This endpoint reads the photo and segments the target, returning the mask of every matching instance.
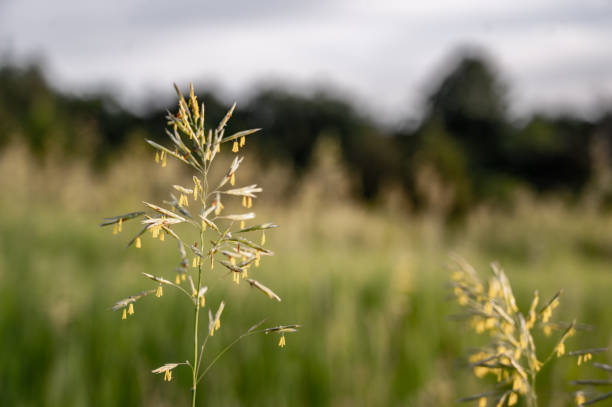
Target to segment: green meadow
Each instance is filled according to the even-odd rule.
[[[490,261],[498,261],[510,276],[521,309],[525,311],[536,288],[543,300],[564,289],[555,320],[568,322],[575,318],[585,325],[567,344],[568,348],[609,346],[612,339],[612,268],[612,216],[591,210],[587,204],[564,205],[554,198],[535,200],[525,193],[504,209],[475,208],[463,221],[449,223],[433,212],[416,214],[384,203],[369,207],[346,198],[328,199],[336,181],[332,179],[315,178],[290,200],[263,199],[255,203],[259,220],[277,222],[281,227],[267,234],[267,247],[276,252],[251,273],[279,294],[283,302],[274,302],[244,282],[237,286],[221,266],[205,273],[206,283],[211,289],[206,306],[216,309],[222,298],[227,303],[220,330],[208,341],[205,364],[224,346],[263,318],[266,326],[291,323],[302,324],[300,332],[286,335],[286,347],[279,348],[277,335],[258,335],[243,340],[219,360],[204,380],[198,395],[201,406],[454,406],[458,398],[482,391],[495,381],[477,381],[466,367],[466,353],[484,341],[456,318],[458,310],[448,284],[453,255],[471,262],[486,278]],[[0,380],[0,406],[176,406],[189,404],[190,371],[177,368],[170,383],[150,371],[167,362],[182,362],[190,357],[193,317],[184,297],[166,287],[162,298],[148,297],[135,304],[135,314],[126,320],[109,309],[116,301],[156,285],[142,276],[143,271],[174,280],[174,270],[179,261],[172,239],[162,242],[144,236],[141,250],[125,245],[141,226],[126,222],[118,235],[98,226],[103,217],[139,209],[141,200],[162,201],[178,169],[160,169],[138,155],[118,157],[116,166],[100,176],[78,165],[32,164],[23,150],[11,149],[0,158]],[[574,359],[566,357],[547,367],[538,381],[541,406],[572,405],[570,380],[603,377],[589,365],[577,367]],[[271,168],[264,177],[264,195],[281,176],[282,170]],[[609,363],[607,353],[594,358]]]

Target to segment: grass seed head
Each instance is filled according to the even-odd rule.
[[[148,230],[152,237],[164,242],[166,234],[178,242],[179,265],[174,271],[174,282],[160,276],[144,273],[145,277],[153,281],[156,287],[129,297],[116,303],[111,309],[121,311],[123,320],[134,313],[134,302],[153,293],[158,299],[164,295],[164,285],[187,296],[192,303],[195,312],[194,325],[194,352],[193,359],[184,363],[169,363],[152,371],[156,374],[164,373],[164,381],[172,381],[172,370],[181,365],[187,365],[193,370],[192,404],[195,405],[198,382],[209,369],[200,370],[204,347],[199,347],[198,322],[201,308],[205,307],[208,286],[204,285],[208,270],[213,270],[215,261],[220,261],[231,273],[236,284],[245,279],[254,287],[276,301],[281,301],[280,297],[269,288],[255,280],[248,278],[248,271],[252,264],[258,266],[262,255],[273,255],[272,251],[263,247],[266,241],[265,230],[277,227],[273,222],[246,227],[245,221],[255,218],[255,212],[222,215],[224,208],[223,200],[241,200],[244,207],[249,208],[253,207],[253,199],[263,190],[256,185],[236,186],[237,172],[244,157],[235,156],[228,170],[220,180],[213,180],[210,172],[217,154],[221,152],[221,144],[232,142],[232,153],[238,153],[246,143],[246,138],[261,129],[245,130],[226,136],[225,131],[237,104],[232,106],[216,127],[205,124],[205,105],[199,103],[192,84],[190,84],[188,98],[184,97],[179,88],[175,85],[178,101],[177,114],[168,113],[166,134],[170,144],[169,148],[151,140],[145,140],[155,151],[155,163],[165,168],[168,159],[175,160],[193,170],[193,187],[176,184],[171,186],[176,196],[170,193],[171,200],[158,204],[143,202],[145,210],[104,219],[101,226],[113,225],[113,234],[121,233],[125,221],[142,217],[142,229],[129,241],[128,246],[142,247],[142,237]],[[281,335],[279,346],[285,346],[285,334],[297,331],[299,325],[285,325],[256,331],[261,323],[248,330],[244,335],[275,332]],[[193,255],[190,268],[181,228],[191,228],[200,235],[200,242],[190,246]],[[212,337],[221,325],[221,316],[226,303],[222,300],[215,314],[209,309],[208,335]],[[249,233],[261,230],[261,244],[251,241],[257,237],[247,238]],[[229,261],[216,259],[220,255],[226,255]],[[199,219],[191,214],[199,214]]]
[[[496,264],[492,265],[493,276],[484,284],[473,268],[462,261],[458,261],[456,270],[452,273],[451,284],[458,303],[468,317],[470,327],[480,334],[488,333],[490,342],[469,358],[471,368],[477,377],[481,378],[490,373],[496,375],[498,383],[493,393],[499,398],[497,405],[513,406],[518,403],[519,398],[524,397],[530,406],[537,405],[535,379],[543,366],[555,359],[567,355],[566,342],[576,331],[576,322],[567,325],[550,353],[538,356],[539,345],[534,338],[534,329],[540,329],[547,335],[551,334],[556,325],[551,322],[552,311],[560,305],[560,291],[538,312],[539,292],[535,291],[527,313],[523,315],[518,306],[509,279],[501,268]],[[582,353],[569,353],[578,356],[578,363],[583,363],[590,353],[586,351]],[[479,400],[478,398],[470,397],[461,400]]]

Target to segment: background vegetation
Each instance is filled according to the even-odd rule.
[[[273,218],[282,227],[267,237],[276,254],[259,270],[263,281],[274,281],[284,307],[270,307],[261,296],[246,295],[247,286],[223,292],[231,300],[223,315],[239,322],[221,329],[212,344],[218,348],[249,326],[267,316],[272,324],[290,319],[303,325],[299,334],[287,336],[287,347],[279,350],[275,338],[255,337],[239,345],[221,360],[202,387],[202,405],[282,406],[287,405],[453,405],[456,399],[480,388],[464,368],[463,351],[477,343],[475,337],[449,317],[456,311],[446,286],[448,256],[455,252],[485,272],[488,262],[498,259],[513,282],[521,309],[527,308],[535,287],[545,299],[564,287],[559,316],[588,323],[594,328],[568,341],[568,348],[608,346],[612,324],[609,317],[612,249],[612,217],[609,212],[612,113],[588,121],[568,114],[552,117],[539,114],[514,123],[507,113],[505,87],[486,60],[468,55],[433,87],[421,121],[390,129],[357,111],[348,102],[324,93],[306,97],[283,89],[266,89],[239,105],[230,130],[262,126],[265,131],[249,140],[247,165],[265,191],[256,208],[261,219]],[[141,199],[160,200],[169,183],[184,175],[173,163],[160,170],[141,138],[163,139],[165,107],[157,106],[140,116],[125,110],[108,94],[80,98],[56,92],[44,79],[39,67],[3,67],[0,76],[0,406],[49,406],[186,405],[185,387],[189,386],[189,375],[176,372],[181,386],[169,385],[149,372],[188,347],[190,315],[177,314],[179,298],[138,302],[135,317],[125,321],[108,309],[114,301],[143,287],[142,270],[170,276],[177,260],[173,250],[163,250],[159,241],[143,240],[143,250],[124,250],[128,235],[115,236],[97,226],[102,217],[130,211]],[[563,405],[571,401],[569,380],[598,374],[567,359],[543,373],[541,405]],[[204,94],[209,122],[216,122],[227,108],[214,94]],[[217,284],[228,289],[232,282],[220,271]]]
[[[265,128],[253,143],[262,164],[282,164],[299,177],[312,161],[312,152],[321,138],[334,139],[341,146],[341,160],[354,177],[351,187],[352,197],[372,201],[382,197],[386,187],[399,188],[410,204],[419,208],[430,206],[432,197],[422,187],[420,179],[432,177],[445,189],[445,209],[452,215],[463,215],[478,203],[507,201],[517,186],[537,193],[562,194],[571,202],[587,193],[596,194],[600,202],[609,205],[610,195],[609,171],[612,152],[612,109],[601,105],[599,118],[587,119],[568,113],[553,116],[536,113],[520,120],[513,120],[507,110],[507,86],[489,62],[481,56],[468,54],[431,86],[431,92],[424,101],[423,116],[418,122],[410,120],[398,127],[385,126],[353,108],[349,102],[322,90],[309,96],[292,93],[289,89],[268,87],[259,90],[250,100],[242,101],[233,119],[235,128]],[[12,141],[24,143],[41,160],[51,151],[63,157],[89,161],[98,170],[111,164],[116,153],[146,136],[160,141],[164,140],[164,117],[169,106],[150,105],[144,114],[137,115],[121,107],[111,95],[96,95],[80,98],[56,92],[45,80],[39,66],[21,68],[6,66],[0,69],[0,146],[5,147]],[[207,116],[214,122],[222,118],[228,106],[210,92],[199,96],[206,100]],[[297,191],[289,185],[288,197]]]

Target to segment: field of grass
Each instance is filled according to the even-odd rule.
[[[256,208],[260,220],[273,220],[282,227],[269,234],[267,246],[277,253],[252,272],[256,278],[273,288],[284,300],[278,304],[250,289],[247,284],[233,285],[231,278],[218,267],[207,276],[207,284],[213,288],[206,304],[215,308],[222,298],[227,302],[220,331],[209,342],[208,358],[259,320],[267,317],[267,325],[298,323],[303,326],[299,333],[288,335],[286,348],[277,347],[278,336],[254,336],[240,343],[221,359],[204,381],[199,405],[244,406],[453,406],[457,398],[485,388],[465,367],[465,352],[483,342],[451,317],[457,310],[447,286],[450,254],[460,255],[486,274],[489,261],[499,261],[512,281],[521,309],[527,309],[534,288],[545,298],[564,288],[561,304],[555,315],[562,322],[575,318],[594,327],[569,340],[568,348],[609,346],[612,338],[612,296],[612,216],[566,207],[554,201],[537,202],[524,198],[511,211],[477,210],[461,224],[447,226],[434,216],[412,216],[391,210],[366,208],[346,201],[328,202],[314,190],[314,199],[297,199],[284,207],[269,201]],[[0,406],[176,406],[189,404],[190,372],[177,370],[171,384],[149,372],[164,363],[186,360],[190,355],[192,314],[179,304],[186,300],[167,289],[161,299],[150,297],[136,303],[135,315],[124,321],[108,308],[117,300],[154,285],[140,275],[144,271],[171,278],[178,259],[172,241],[160,242],[145,237],[142,250],[124,248],[137,224],[117,236],[97,226],[102,217],[137,209],[140,201],[163,192],[165,179],[142,186],[146,177],[133,168],[146,167],[142,162],[111,171],[108,178],[97,179],[81,168],[37,167],[16,155],[0,157],[0,308]],[[590,366],[578,368],[570,358],[560,360],[544,371],[540,384],[541,406],[570,404],[571,379],[598,376]],[[595,357],[609,362],[606,354]]]

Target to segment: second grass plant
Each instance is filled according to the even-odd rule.
[[[500,407],[517,405],[521,397],[529,407],[536,407],[538,403],[536,380],[543,367],[558,358],[567,355],[586,361],[590,360],[593,353],[600,352],[605,349],[590,349],[566,353],[566,340],[576,333],[576,322],[565,323],[553,322],[551,318],[554,310],[559,304],[560,291],[547,302],[541,305],[538,291],[534,293],[528,312],[524,313],[519,310],[510,282],[503,270],[496,264],[492,264],[493,275],[486,283],[482,281],[477,272],[468,264],[460,260],[452,276],[454,293],[460,306],[466,311],[463,316],[470,327],[480,334],[487,334],[491,337],[489,343],[469,356],[470,367],[476,376],[481,378],[487,375],[494,375],[498,384],[490,391],[484,392],[459,400],[465,402],[476,402],[478,407],[493,406]],[[541,329],[546,337],[556,335],[555,343],[551,351],[543,353],[540,344],[534,337],[533,332],[536,327]]]

